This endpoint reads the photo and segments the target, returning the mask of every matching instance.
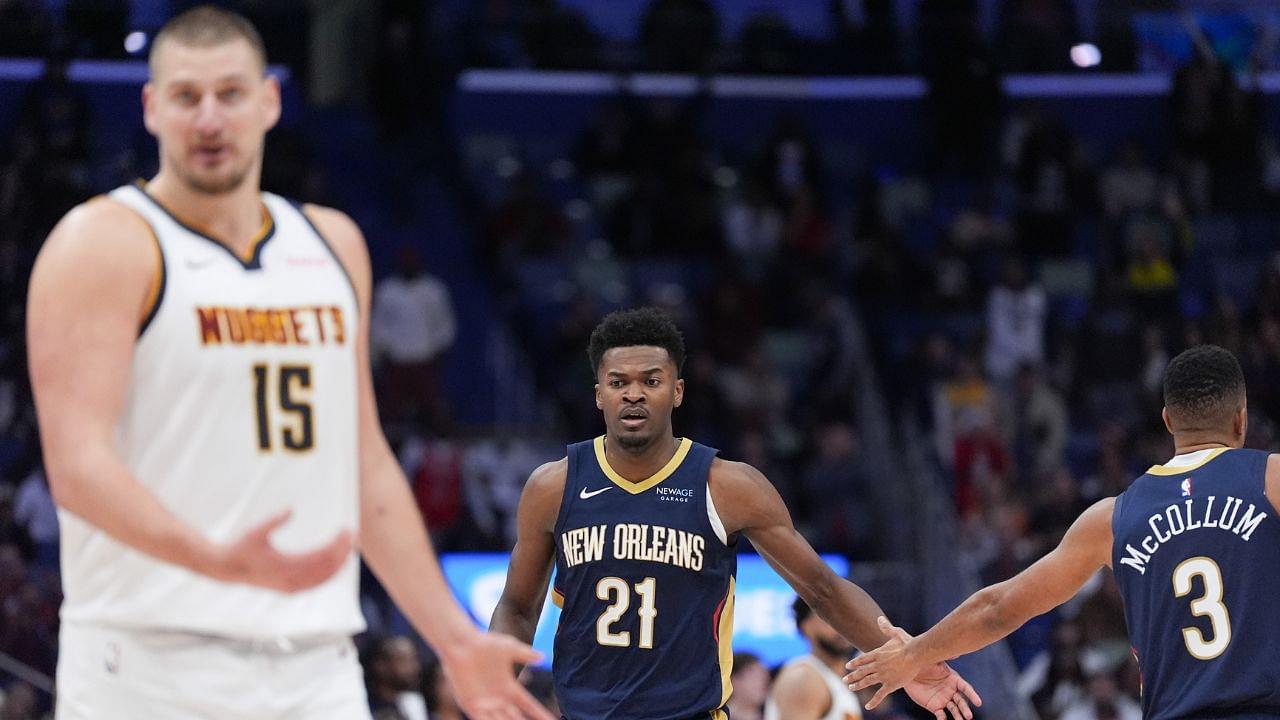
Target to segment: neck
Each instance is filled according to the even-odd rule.
[[[1207,449],[1239,447],[1232,439],[1214,436],[1194,435],[1182,436],[1176,434],[1174,438],[1175,448],[1175,455],[1180,455]]]
[[[385,702],[395,702],[399,696],[399,692],[388,683],[376,683],[371,689],[374,696],[379,699]]]
[[[195,191],[173,174],[163,169],[146,186],[146,191],[162,204],[179,219],[221,242],[241,255],[246,251],[263,224],[262,207],[257,172],[252,172],[238,188],[222,195],[210,195]]]
[[[848,658],[842,658],[827,652],[819,645],[815,643],[811,645],[811,654],[825,666],[834,672],[839,676],[843,676],[847,672],[843,667]]]
[[[647,446],[634,453],[622,447],[621,443],[606,434],[605,445],[605,456],[612,468],[626,479],[638,482],[653,475],[666,465],[674,455],[678,447],[678,440],[668,432],[661,435]]]

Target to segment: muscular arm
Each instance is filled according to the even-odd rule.
[[[503,592],[492,618],[490,626],[491,631],[509,634],[526,643],[532,643],[544,601],[553,565],[555,549],[553,531],[566,481],[567,461],[563,459],[541,466],[532,473],[522,493],[517,514],[517,542],[513,549]]]
[[[1003,638],[1032,618],[1044,613],[1069,600],[1101,566],[1109,565],[1112,541],[1111,525],[1114,497],[1097,503],[1084,512],[1070,528],[1057,548],[1013,578],[980,590],[930,630],[907,643],[907,653],[920,664],[942,661],[980,649]]]
[[[481,633],[456,601],[445,579],[406,480],[382,433],[374,398],[369,349],[369,314],[372,281],[370,265],[362,233],[346,215],[331,209],[308,205],[304,211],[332,246],[353,282],[360,309],[361,320],[357,343],[361,547],[366,561],[417,631],[427,640],[442,658],[445,672],[466,715],[477,720],[511,720],[522,717],[549,720],[553,718],[516,680],[512,671],[514,664],[535,661],[538,656],[531,649],[510,638]]]
[[[860,690],[877,684],[881,686],[866,707],[871,710],[926,665],[978,650],[1004,637],[1030,619],[1069,600],[1098,568],[1109,563],[1112,543],[1111,520],[1116,500],[1109,498],[1097,503],[1082,514],[1068,531],[1057,548],[1015,577],[977,592],[930,630],[919,637],[891,644],[855,659],[848,665],[854,671],[844,677],[853,689]]]
[[[866,651],[877,648],[889,639],[877,626],[877,618],[885,614],[872,598],[857,585],[836,575],[821,559],[806,540],[796,531],[784,503],[771,483],[756,469],[746,464],[716,460],[712,467],[710,480],[713,499],[728,533],[743,532],[761,555],[823,619],[860,649]]]
[[[30,373],[50,489],[58,505],[120,541],[153,557],[203,573],[216,574],[216,547],[162,505],[153,493],[133,476],[116,451],[114,434],[126,397],[134,344],[155,283],[160,254],[144,220],[116,202],[99,199],[73,209],[55,228],[43,246],[32,272],[27,308],[27,329]]]
[[[371,269],[362,233],[344,213],[317,206],[306,206],[305,212],[333,248],[349,274],[356,291],[361,317],[357,343],[360,480],[360,543],[365,560],[417,630],[434,647],[443,651],[478,632],[454,598],[441,571],[407,481],[383,434],[376,410],[369,357],[370,325],[368,321],[372,281]]]
[[[830,693],[822,679],[813,669],[800,665],[791,665],[780,672],[770,692],[778,711],[778,717],[790,720],[818,720],[828,713],[831,704]]]

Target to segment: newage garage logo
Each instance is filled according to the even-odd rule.
[[[689,502],[694,493],[693,489],[659,487],[655,489],[659,500],[673,502]]]

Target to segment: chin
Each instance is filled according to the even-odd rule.
[[[232,192],[239,188],[247,179],[250,169],[246,167],[203,173],[190,169],[183,174],[183,179],[190,189],[198,193],[206,195],[224,195]]]
[[[622,427],[617,433],[612,436],[616,439],[619,445],[628,449],[641,449],[648,446],[651,442],[653,438],[652,433],[645,431],[630,431]]]

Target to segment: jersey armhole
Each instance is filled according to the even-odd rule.
[[[729,543],[726,531],[713,500],[710,482],[706,482],[706,504],[708,519],[717,538],[727,547]]]
[[[562,531],[564,522],[574,498],[573,487],[577,464],[576,456],[578,449],[578,445],[571,445],[567,448],[566,457],[566,474],[564,487],[553,530],[553,534],[558,537]]]
[[[154,252],[154,270],[147,297],[142,307],[137,334],[137,338],[141,338],[151,324],[158,312],[163,299],[167,283],[167,271],[164,250],[154,226],[144,214],[126,202],[116,199],[109,195],[99,195],[88,202],[98,202],[104,200],[111,200],[137,217],[145,226],[151,239]]]
[[[366,309],[361,307],[360,297],[353,279],[349,270],[326,236],[322,233],[305,210],[303,204],[290,198],[284,198],[285,202],[295,210],[332,257],[345,278],[352,293],[353,300],[358,314],[362,311],[366,314],[371,314],[371,309]],[[362,318],[367,322],[368,318]]]

